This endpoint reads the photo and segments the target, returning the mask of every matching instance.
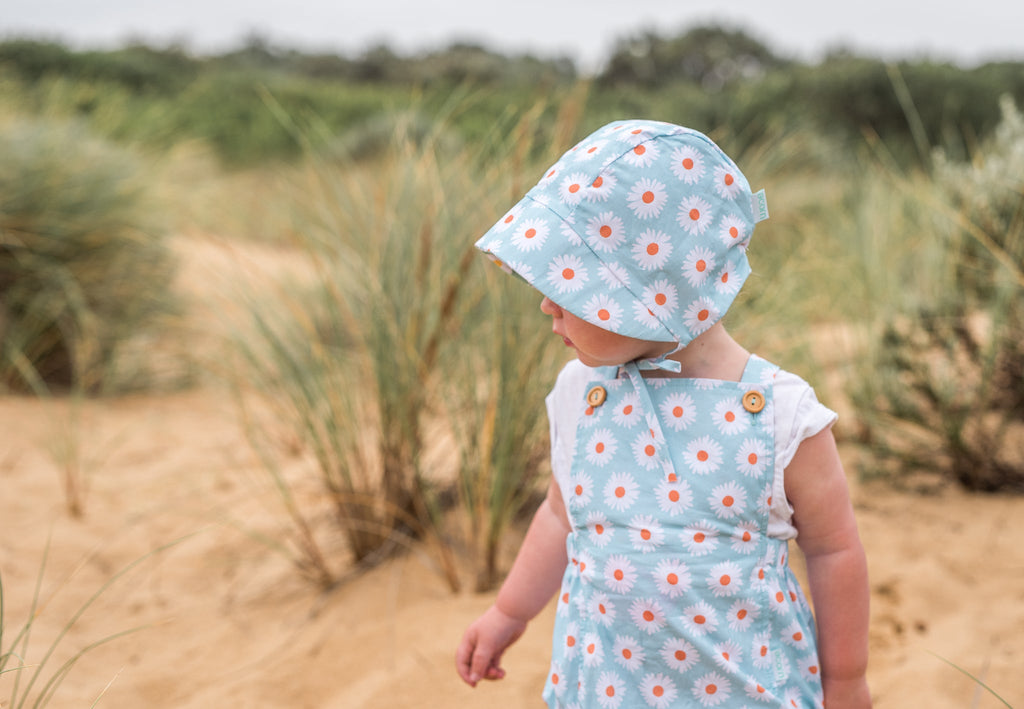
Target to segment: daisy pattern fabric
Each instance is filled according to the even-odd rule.
[[[574,453],[568,481],[561,484],[572,529],[567,539],[568,564],[561,587],[553,639],[552,663],[543,694],[552,709],[664,709],[670,707],[777,707],[821,709],[822,695],[812,614],[787,561],[787,542],[768,535],[775,453],[773,381],[778,368],[754,355],[739,382],[680,378],[641,379],[635,364],[594,370],[599,377],[586,385],[604,387],[607,399],[597,408],[579,396]],[[751,391],[764,396],[765,408],[751,413],[742,403]]]
[[[751,271],[745,254],[755,223],[766,216],[747,181],[733,161],[704,134],[677,125],[645,120],[612,122],[581,141],[546,171],[539,183],[477,242],[477,247],[574,315],[612,332],[641,339],[686,344],[721,318]]]

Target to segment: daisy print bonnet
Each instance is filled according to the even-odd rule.
[[[737,166],[714,142],[700,132],[672,124],[644,120],[614,121],[582,140],[547,170],[538,184],[475,244],[508,271],[516,273],[562,308],[592,324],[623,336],[685,345],[723,317],[751,270],[745,252],[755,224],[768,216],[763,190],[755,196]]]

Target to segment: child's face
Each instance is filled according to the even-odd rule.
[[[579,318],[545,297],[541,304],[541,310],[552,317],[552,331],[563,338],[567,346],[574,348],[578,358],[584,364],[592,367],[603,366],[617,366],[634,360],[652,358],[663,354],[674,348],[674,343],[659,342],[637,339],[613,333]]]

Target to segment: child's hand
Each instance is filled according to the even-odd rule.
[[[505,614],[495,606],[491,606],[487,611],[471,624],[464,634],[456,655],[457,670],[461,678],[474,688],[480,679],[495,680],[505,677],[505,672],[499,665],[500,659],[505,649],[518,639],[525,630],[527,622]]]

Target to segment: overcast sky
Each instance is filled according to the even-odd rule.
[[[354,55],[381,41],[405,52],[443,46],[455,40],[476,41],[505,52],[528,51],[545,56],[569,55],[584,69],[592,68],[611,51],[615,39],[652,27],[667,35],[697,24],[715,22],[742,29],[762,40],[776,52],[813,60],[831,48],[848,47],[888,58],[928,56],[971,64],[998,58],[1024,59],[1024,0],[855,0],[835,3],[819,0],[512,0],[504,3],[462,0],[7,0],[0,0],[0,37],[42,37],[58,39],[80,47],[110,47],[137,38],[160,46],[177,40],[199,54],[236,48],[247,35],[258,34],[281,46]]]

